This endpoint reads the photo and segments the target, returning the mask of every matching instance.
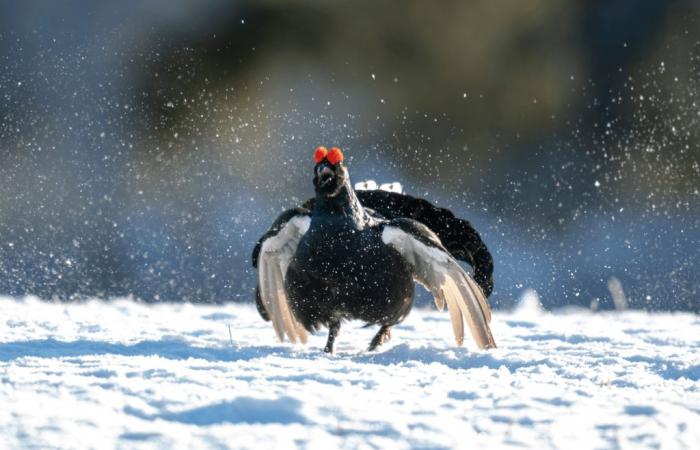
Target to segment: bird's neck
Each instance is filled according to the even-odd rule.
[[[313,211],[314,215],[334,216],[351,221],[356,227],[363,228],[368,221],[368,215],[362,206],[354,191],[350,185],[347,179],[336,196],[328,197],[316,193],[316,199]]]

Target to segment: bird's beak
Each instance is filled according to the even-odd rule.
[[[334,173],[332,169],[325,165],[321,166],[317,169],[318,187],[322,187],[326,185],[333,179]]]

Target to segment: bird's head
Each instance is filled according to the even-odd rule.
[[[334,197],[338,195],[349,180],[349,173],[343,162],[343,153],[339,148],[333,147],[329,150],[322,146],[317,148],[314,153],[314,159],[316,164],[314,170],[314,177],[313,181],[316,192],[320,195],[327,198]]]

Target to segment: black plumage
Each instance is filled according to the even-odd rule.
[[[305,341],[306,333],[324,326],[330,329],[325,351],[332,352],[334,341],[343,320],[358,319],[381,327],[369,346],[371,351],[389,338],[391,327],[403,321],[413,305],[415,279],[432,292],[438,307],[448,304],[458,345],[462,342],[464,318],[480,347],[495,347],[489,327],[490,311],[483,292],[490,294],[493,285],[492,278],[493,266],[491,256],[478,234],[468,222],[454,217],[448,210],[436,207],[424,200],[385,191],[354,191],[339,149],[335,156],[322,153],[314,171],[315,197],[300,207],[284,212],[256,244],[252,260],[259,273],[259,284],[256,295],[258,309],[265,320],[272,319],[278,338]],[[471,263],[481,290],[453,259],[461,259]]]
[[[421,222],[437,235],[444,246],[454,258],[467,262],[474,271],[474,278],[488,298],[493,290],[493,260],[491,254],[478,233],[469,221],[455,217],[453,213],[447,209],[434,206],[426,200],[408,195],[380,190],[360,190],[355,192],[361,204],[366,208],[370,208],[387,219],[408,218]],[[312,210],[316,198],[311,198],[304,203],[302,207],[308,210]]]

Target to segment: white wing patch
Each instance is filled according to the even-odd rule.
[[[369,190],[370,191],[375,190],[379,190],[396,193],[403,194],[403,185],[399,182],[384,183],[380,185],[373,180],[364,180],[366,181],[357,182],[354,187],[356,191],[360,190],[361,191]]]
[[[489,325],[491,317],[490,308],[483,293],[471,276],[465,272],[452,256],[438,248],[426,245],[406,231],[394,226],[385,226],[382,235],[383,242],[399,251],[415,270],[414,277],[417,281],[433,294],[436,306],[441,310],[447,305],[450,315],[454,334],[457,345],[462,345],[464,340],[464,320],[468,324],[472,335],[479,348],[492,348],[496,347]]]
[[[307,216],[296,216],[289,220],[276,235],[268,238],[262,244],[258,266],[258,280],[262,302],[272,322],[276,334],[280,342],[284,340],[285,334],[293,344],[299,341],[306,344],[308,335],[305,329],[296,319],[289,305],[284,285],[287,270],[302,237],[309,229],[311,219]]]

